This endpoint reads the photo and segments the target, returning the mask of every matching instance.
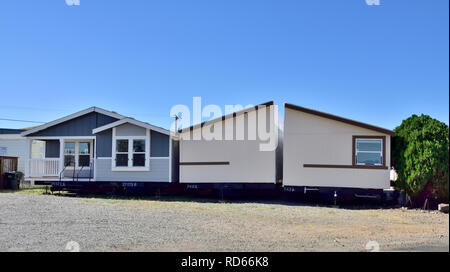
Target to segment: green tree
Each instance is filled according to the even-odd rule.
[[[449,196],[449,127],[444,123],[423,114],[421,116],[413,115],[402,122],[402,124],[395,129],[395,135],[393,143],[392,158],[392,162],[398,173],[398,178],[396,182],[396,187],[403,189],[410,195],[415,205],[423,205],[423,201],[427,198],[437,201],[441,201],[448,202]]]

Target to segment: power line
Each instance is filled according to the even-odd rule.
[[[9,121],[22,122],[37,123],[45,123],[47,122],[37,121],[26,120],[12,119],[4,118],[0,118],[0,120],[5,121]]]
[[[10,109],[27,110],[44,111],[51,111],[56,112],[54,111],[63,112],[67,110],[65,109],[52,108],[44,107],[46,108],[35,107],[19,106],[15,106],[3,105],[2,104],[1,109]]]

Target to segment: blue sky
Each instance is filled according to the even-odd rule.
[[[427,114],[448,124],[449,112],[449,1],[380,0],[381,6],[367,6],[364,0],[337,1],[263,0],[192,0],[188,1],[154,0],[81,0],[79,6],[67,6],[64,0],[4,0],[0,8],[0,118],[49,121],[94,105],[168,128],[172,120],[169,116],[170,108],[177,103],[192,106],[192,96],[201,96],[203,104],[255,104],[272,100],[279,104],[288,102],[392,129],[413,113]],[[36,124],[0,120],[0,127],[20,128]]]

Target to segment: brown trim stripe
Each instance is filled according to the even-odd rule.
[[[338,168],[357,169],[372,169],[387,170],[388,168],[389,167],[383,166],[376,166],[356,165],[341,165],[321,164],[303,164],[303,167],[308,168]]]
[[[363,128],[371,130],[390,135],[390,136],[394,136],[396,134],[391,130],[390,130],[372,125],[365,123],[353,120],[338,116],[323,112],[307,108],[302,107],[295,105],[287,103],[285,103],[285,108],[286,108],[299,111],[310,114],[329,119],[345,123]]]
[[[200,165],[228,165],[231,163],[229,162],[222,161],[224,162],[217,161],[219,162],[180,162],[179,165],[191,166]]]

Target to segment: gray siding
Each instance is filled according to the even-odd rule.
[[[128,171],[120,172],[111,170],[111,159],[96,159],[97,170],[96,181],[106,181],[129,182],[169,182],[169,167],[170,159],[150,159],[150,171]]]
[[[92,129],[108,124],[112,122],[117,121],[117,119],[112,117],[95,112],[92,112],[85,115],[79,117],[59,124],[48,128],[30,135],[28,136],[92,136]]]
[[[168,157],[169,155],[169,136],[152,130],[151,133],[151,157]]]
[[[97,134],[96,135],[97,144],[96,149],[97,157],[111,157],[112,155],[112,128],[108,130],[104,131]]]
[[[170,182],[169,177],[170,159],[150,159],[150,171],[112,171],[112,167],[111,162],[112,158],[112,129],[96,134],[97,146],[97,158],[104,157],[101,159],[96,159],[96,181],[135,182]],[[151,157],[169,157],[169,136],[155,131],[151,131],[151,139],[150,143]],[[117,136],[139,136],[146,135],[146,129],[128,124],[117,126],[116,131]]]
[[[140,127],[130,124],[127,123],[116,127],[116,136],[146,136],[146,129],[142,127]]]
[[[64,170],[64,177],[67,178],[75,178],[76,181],[77,177],[81,179],[82,178],[93,178],[94,174],[94,173],[93,169],[92,171],[88,169],[84,168],[85,169],[75,169],[75,171],[72,169],[68,169]]]
[[[45,141],[45,157],[48,158],[59,158],[60,153],[59,148],[60,150],[60,145],[59,140],[49,140]]]
[[[155,131],[151,131],[151,140],[150,145],[151,152],[151,157],[169,157],[169,136]],[[96,134],[97,144],[97,157],[112,157],[112,129],[109,130]],[[138,132],[133,128],[128,134],[122,131],[121,136],[139,136],[134,133]],[[145,134],[145,128],[144,130],[144,136]],[[130,126],[127,128],[134,127]]]

